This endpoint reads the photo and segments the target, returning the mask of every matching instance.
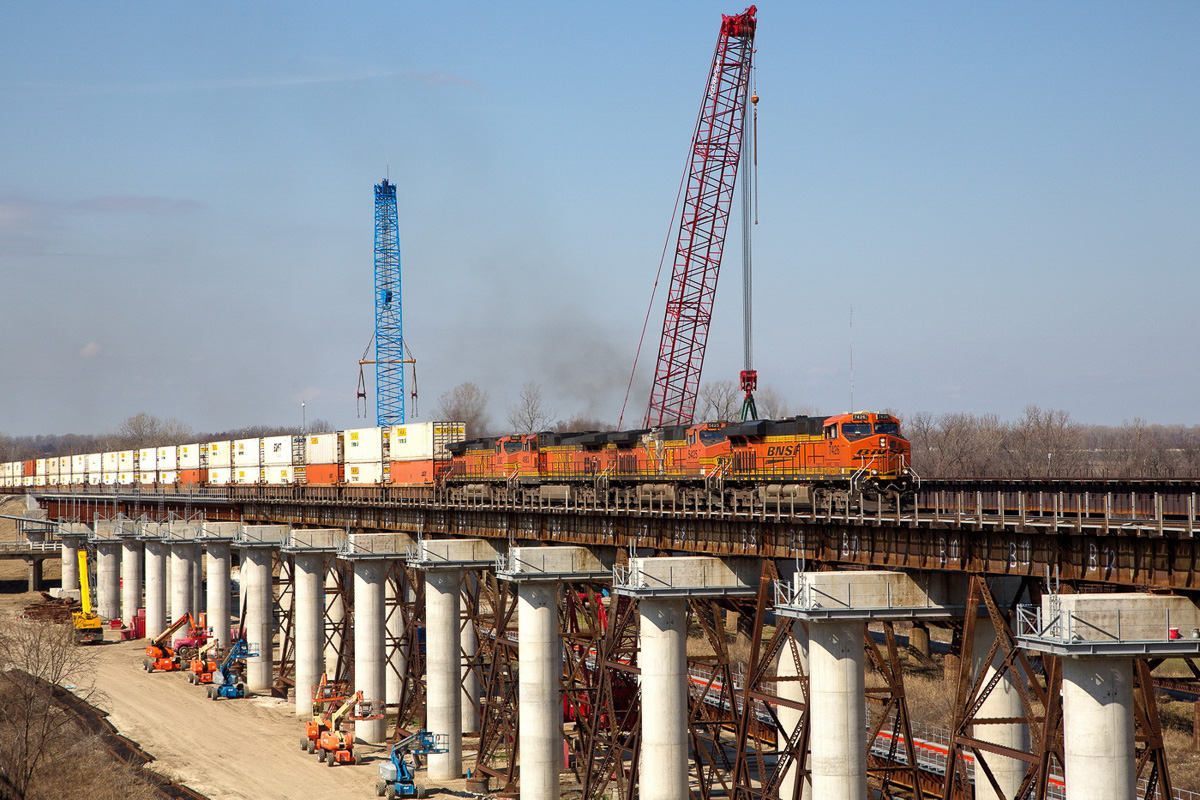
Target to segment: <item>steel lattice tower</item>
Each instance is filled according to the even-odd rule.
[[[396,186],[386,179],[375,187],[375,231],[374,254],[375,294],[375,345],[377,408],[377,425],[386,426],[405,423],[404,358],[401,297],[401,273],[396,192]]]

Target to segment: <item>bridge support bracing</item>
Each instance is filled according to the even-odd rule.
[[[460,620],[460,671],[462,690],[461,714],[462,722],[462,733],[467,734],[478,734],[481,720],[480,699],[481,684],[478,657],[478,642],[475,624],[479,586],[478,574],[472,571],[468,571],[463,574],[464,581]]]
[[[386,694],[385,677],[385,615],[384,611],[387,564],[383,559],[356,559],[353,564],[354,582],[354,675],[355,689],[363,693],[364,700],[374,703],[383,703]],[[369,743],[381,743],[385,737],[385,724],[382,718],[357,721],[355,725],[356,737]]]
[[[346,603],[344,593],[345,580],[342,570],[342,561],[331,559],[325,578],[325,632],[324,663],[325,671],[332,680],[345,680],[349,673],[349,664],[343,662],[342,654],[346,623]]]
[[[143,542],[130,536],[124,536],[121,543],[121,619],[126,626],[133,628],[138,609],[142,606],[143,576]]]
[[[245,618],[242,622],[246,630],[247,643],[252,654],[246,658],[246,674],[247,686],[252,692],[265,693],[271,692],[273,680],[273,641],[274,637],[273,584],[271,573],[272,555],[270,546],[240,544],[241,562],[240,582]]]
[[[194,559],[194,544],[190,539],[183,541],[175,540],[170,543],[170,601],[169,616],[172,621],[187,613],[194,612],[192,586],[192,567]]]
[[[144,544],[145,552],[145,583],[146,633],[148,638],[153,638],[167,628],[167,585],[166,568],[169,546],[162,539],[147,539]]]
[[[295,648],[294,693],[295,712],[298,718],[309,718],[312,714],[312,696],[324,666],[324,632],[323,628],[324,604],[324,577],[325,557],[320,552],[297,552],[294,557],[295,610],[293,620]]]
[[[386,638],[385,651],[386,662],[385,671],[385,702],[390,707],[398,707],[402,699],[406,654],[404,643],[404,624],[403,605],[406,597],[407,585],[404,574],[399,562],[391,562],[385,579],[385,634]]]
[[[121,619],[120,566],[121,541],[117,540],[96,540],[95,545],[97,558],[96,595],[97,612],[103,620]]]
[[[979,718],[1017,720],[1025,716],[1023,705],[1012,671],[1004,669],[1005,653],[994,645],[997,631],[991,619],[976,620],[972,640],[971,666],[974,682],[990,686],[994,680],[993,689],[982,698],[975,716]],[[975,800],[1009,800],[1016,797],[1018,789],[1025,777],[1028,765],[1022,760],[995,754],[987,756],[988,767],[999,788],[1000,792],[982,775],[975,780]],[[1023,722],[973,724],[972,735],[978,740],[1009,749],[1027,752],[1030,746],[1028,725]]]

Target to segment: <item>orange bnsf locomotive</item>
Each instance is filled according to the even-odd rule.
[[[912,491],[909,442],[901,436],[898,420],[888,414],[865,412],[824,417],[796,417],[777,421],[717,422],[631,431],[513,435],[458,442],[448,445],[452,460],[444,479],[453,501],[487,501],[516,492],[521,502],[624,503],[650,502],[686,508],[794,505],[872,510],[897,507]]]

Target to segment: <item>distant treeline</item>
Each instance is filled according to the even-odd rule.
[[[143,412],[127,419],[114,431],[96,435],[62,434],[27,436],[6,436],[0,432],[0,462],[45,458],[90,453],[105,452],[194,443],[302,433],[300,426],[272,426],[262,425],[215,432],[194,432],[189,426],[175,419],[162,419]],[[316,419],[307,425],[307,430],[323,432],[332,430],[326,420]]]
[[[1200,426],[1153,425],[1137,418],[1120,426],[1087,425],[1072,421],[1068,412],[1031,406],[1017,421],[1001,421],[997,416],[954,413],[937,416],[927,413],[905,415],[888,410],[902,419],[902,430],[912,443],[913,467],[922,478],[1123,478],[1200,479]],[[255,426],[209,433],[196,433],[179,421],[140,414],[126,420],[116,431],[95,435],[68,434],[9,437],[0,434],[0,462],[160,446],[301,433],[299,426]],[[328,422],[317,418],[306,427],[310,431],[333,431]],[[464,418],[461,413],[443,418]]]

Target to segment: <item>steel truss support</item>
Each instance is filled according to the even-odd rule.
[[[273,549],[271,571],[273,584],[274,612],[278,627],[279,645],[276,651],[278,659],[272,684],[275,693],[286,697],[290,688],[294,687],[295,645],[294,617],[295,611],[294,572],[294,559],[289,555]]]
[[[502,791],[511,792],[517,788],[518,709],[518,635],[516,618],[517,602],[516,584],[498,581],[489,571],[480,582],[481,608],[489,612],[485,619],[481,612],[479,622],[478,652],[482,658],[485,653],[488,665],[481,690],[484,705],[476,769],[478,773],[496,781]]]
[[[398,670],[400,679],[400,699],[395,709],[396,717],[390,740],[395,740],[415,732],[422,727],[425,716],[425,656],[420,640],[420,632],[424,627],[424,572],[407,566],[404,562],[397,560],[389,565],[387,579],[393,590],[386,606],[386,615],[399,614],[401,635],[397,637],[388,635],[387,648],[388,670]],[[400,655],[396,665],[392,663],[391,654],[398,650]]]
[[[873,671],[868,670],[866,692],[868,703],[868,784],[874,795],[881,798],[912,797],[918,800],[936,796],[938,788],[930,783],[919,768],[904,686],[903,669],[892,621],[882,622],[886,650],[881,649],[869,629],[865,635],[866,653]],[[871,677],[876,678],[876,685],[871,685]]]

